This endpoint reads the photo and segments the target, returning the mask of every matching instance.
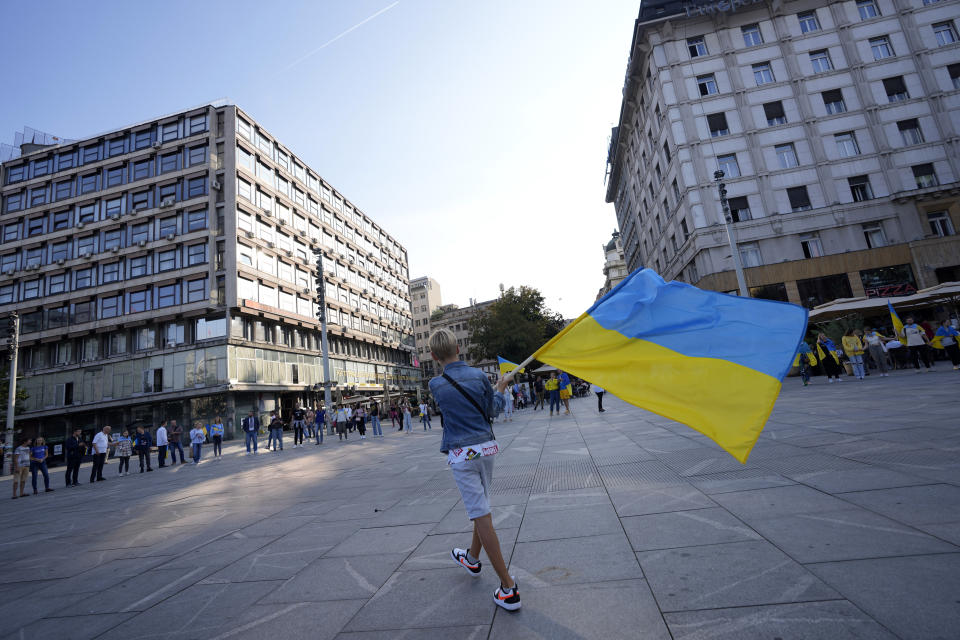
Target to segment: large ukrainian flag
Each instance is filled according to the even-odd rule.
[[[679,282],[666,282],[650,269],[637,270],[537,351],[533,357],[585,379],[635,405],[684,423],[712,439],[741,462],[745,462],[775,404],[783,379],[791,367],[797,345],[806,332],[807,310],[792,304],[733,296],[704,290]]]

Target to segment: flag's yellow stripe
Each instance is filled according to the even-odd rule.
[[[651,342],[625,336],[601,326],[588,314],[584,314],[536,352],[536,358],[602,387],[627,402],[688,425],[710,438],[742,463],[746,460],[772,410],[781,387],[780,380],[750,368],[720,359],[687,356]]]

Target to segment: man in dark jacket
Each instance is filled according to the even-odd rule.
[[[279,451],[283,451],[282,431],[283,433],[283,423],[276,411],[271,414],[271,421],[269,426],[271,438],[273,439],[274,443],[273,451],[277,451],[279,446]]]
[[[245,434],[246,449],[247,455],[251,455],[251,442],[253,448],[252,453],[257,453],[258,445],[258,440],[257,436],[260,425],[259,419],[255,414],[254,410],[251,409],[246,417],[241,422],[242,429]]]
[[[150,456],[150,451],[152,447],[153,443],[151,434],[141,426],[137,426],[134,442],[135,449],[138,455],[140,468],[140,473],[143,473],[145,465],[147,471],[152,471]]]
[[[66,439],[65,444],[66,468],[65,479],[67,487],[78,486],[78,474],[85,446],[82,440],[82,430],[78,428],[74,430],[72,435]]]

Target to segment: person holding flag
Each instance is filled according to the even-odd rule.
[[[913,363],[916,373],[921,373],[920,361],[922,361],[927,371],[932,371],[928,350],[929,340],[924,329],[915,323],[913,316],[907,316],[906,323],[902,325],[902,329],[899,334],[906,339],[904,341],[908,349],[910,361]]]
[[[817,364],[817,359],[810,348],[805,341],[801,341],[798,347],[797,354],[794,360],[793,366],[799,367],[799,372],[804,386],[808,386],[810,381],[810,369]]]
[[[852,367],[856,379],[861,380],[865,380],[865,370],[863,362],[864,346],[860,338],[856,334],[854,329],[848,329],[841,341],[845,352]]]
[[[935,336],[934,340],[938,340],[943,349],[945,349],[952,362],[953,370],[960,370],[960,346],[958,346],[957,339],[960,334],[956,328],[949,324],[949,320],[943,320],[937,330]]]
[[[836,351],[838,351],[834,343],[823,333],[819,333],[817,340],[817,357],[821,364],[821,367],[828,379],[828,383],[832,383],[835,377],[837,382],[841,382],[841,369]]]

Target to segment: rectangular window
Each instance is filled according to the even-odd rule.
[[[158,186],[158,202],[162,203],[165,202],[174,202],[177,200],[178,190],[178,184],[175,182],[164,185]]]
[[[207,181],[206,176],[201,176],[199,177],[191,178],[187,180],[187,197],[190,198],[199,197],[207,194]]]
[[[909,99],[908,91],[903,76],[894,77],[883,79],[883,85],[889,102],[894,102],[903,101]]]
[[[149,241],[149,233],[150,223],[142,223],[131,226],[130,231],[130,240],[131,244],[136,244],[142,241]]]
[[[157,252],[157,272],[170,271],[168,270],[176,269],[177,265],[177,251],[174,249]]]
[[[109,188],[124,185],[124,166],[111,168],[106,170],[106,187]]]
[[[104,201],[104,213],[107,218],[114,216],[122,215],[124,201],[122,197]]]
[[[97,236],[93,235],[89,235],[81,238],[77,238],[77,256],[82,258],[85,254],[90,255],[96,252],[96,240]]]
[[[120,313],[122,302],[122,296],[117,295],[100,299],[100,318],[110,318],[117,317]]]
[[[938,212],[931,212],[927,214],[929,226],[933,235],[940,237],[952,236],[955,233],[952,221],[947,212],[942,211]]]
[[[776,102],[765,103],[763,107],[768,126],[774,126],[788,123],[784,110],[783,105],[781,101],[774,101]]]
[[[177,139],[179,136],[179,122],[171,122],[161,125],[160,136],[161,141],[165,142]]]
[[[904,120],[897,123],[898,130],[900,131],[904,145],[908,146],[923,143],[924,139],[918,120],[914,118],[912,119]]]
[[[207,118],[206,114],[202,114],[190,117],[189,122],[188,134],[191,136],[207,131]]]
[[[736,197],[728,199],[728,206],[734,223],[752,219],[752,217],[747,197]]]
[[[119,261],[111,263],[105,264],[101,266],[101,284],[119,281],[121,274]]]
[[[200,278],[202,279],[191,280],[186,282],[186,301],[187,303],[204,301],[207,297],[207,278]]]
[[[83,148],[81,152],[82,164],[86,164],[98,161],[102,158],[100,156],[101,149],[100,144],[88,146]]]
[[[798,13],[798,19],[802,34],[803,33],[808,33],[820,30],[821,28],[815,12],[813,11]]]
[[[799,164],[794,144],[792,142],[775,146],[775,150],[780,168],[790,168],[797,167]]]
[[[149,310],[149,289],[145,289],[143,290],[130,292],[127,294],[128,298],[127,313],[137,313],[144,312]]]
[[[763,39],[758,24],[752,24],[741,27],[741,30],[744,40],[745,47],[752,47],[763,43]]]
[[[690,232],[689,234],[689,229],[687,224],[686,219],[681,219],[680,223],[684,241],[689,238]]]
[[[203,164],[206,162],[207,147],[203,145],[191,147],[188,151],[187,162],[187,166],[195,166]]]
[[[64,211],[54,212],[52,215],[52,231],[61,230],[70,227],[70,209]]]
[[[791,209],[793,212],[810,210],[812,208],[808,193],[807,186],[800,186],[798,187],[788,188],[787,193],[790,203]]]
[[[135,346],[137,350],[147,350],[156,348],[156,332],[153,328],[145,327],[143,328],[135,329],[134,337],[135,341]]]
[[[867,175],[848,178],[848,184],[850,188],[853,201],[858,202],[869,200],[874,198],[871,184]]]
[[[814,73],[820,73],[832,70],[833,68],[831,59],[828,50],[818,50],[816,51],[810,51],[809,56],[813,72]]]
[[[769,61],[752,65],[753,72],[757,86],[761,86],[761,85],[774,82],[774,76]]]
[[[251,125],[241,118],[237,118],[237,130],[240,135],[244,138],[253,143],[254,138],[253,133],[253,129]]]
[[[763,263],[758,243],[754,242],[748,242],[739,244],[739,252],[741,257],[741,261],[744,267],[754,267],[761,266]]]
[[[821,243],[818,233],[801,234],[800,238],[802,250],[805,258],[814,258],[824,256]]]
[[[735,153],[730,155],[718,156],[717,161],[719,170],[723,171],[726,178],[740,177],[740,171]]]
[[[840,157],[852,157],[860,154],[860,151],[854,132],[845,132],[836,134],[834,136],[837,147],[838,153]]]
[[[939,46],[944,46],[955,43],[958,41],[957,31],[952,22],[947,21],[933,24],[933,29],[937,42]]]
[[[54,244],[51,245],[50,250],[50,258],[51,262],[56,262],[60,260],[66,260],[70,259],[70,250],[72,242],[68,241]]]
[[[67,277],[67,273],[62,273],[58,274],[49,275],[48,282],[48,295],[52,295],[62,293],[66,291]]]
[[[887,246],[887,243],[882,225],[880,222],[862,224],[863,232],[868,248],[875,248]]]
[[[29,192],[29,207],[34,207],[46,204],[47,200],[47,189],[46,184],[42,186],[33,188]],[[70,186],[70,182],[66,182],[65,185]],[[63,198],[70,197],[68,191],[68,195]]]
[[[960,64],[952,64],[947,67],[949,76],[950,76],[952,85],[954,89],[960,89]]]
[[[147,190],[131,194],[131,210],[136,211],[149,208],[150,207],[151,191]]]
[[[30,218],[27,223],[27,231],[26,236],[29,237],[44,234],[44,225],[45,217]]]
[[[31,299],[39,297],[42,292],[42,287],[43,279],[36,279],[34,280],[23,282],[23,299]]]
[[[149,275],[149,261],[147,256],[137,256],[129,259],[129,278],[135,278]]]
[[[880,16],[881,14],[875,0],[857,0],[857,6],[861,21]]]
[[[73,180],[65,180],[67,181],[62,181],[55,184],[55,189],[54,200],[58,201],[64,199],[71,197],[73,194]],[[34,206],[32,202],[30,206]]]
[[[729,131],[726,118],[724,113],[715,113],[707,116],[707,120],[711,137],[718,137],[728,135]]]
[[[204,243],[193,245],[187,247],[187,266],[191,266],[206,263],[207,261],[207,245]]]
[[[133,163],[131,169],[131,181],[135,181],[151,177],[151,160],[147,159]]]
[[[205,229],[207,228],[207,211],[205,208],[200,210],[190,211],[185,214],[185,232],[188,233]]]
[[[18,193],[10,193],[5,198],[5,212],[14,212],[22,210],[24,207],[24,200],[25,196],[23,192]]]
[[[11,284],[12,285],[4,285],[0,286],[0,304],[11,304],[14,300],[14,291],[15,287]]]
[[[160,164],[159,173],[161,174],[176,171],[180,168],[179,163],[180,156],[178,152],[161,155],[160,158]]]
[[[712,95],[718,93],[718,90],[714,74],[709,74],[696,77],[700,95],[703,96]]]
[[[894,55],[894,51],[887,35],[868,40],[875,60],[879,60],[895,56]]]
[[[95,319],[95,304],[92,300],[85,302],[78,302],[73,304],[73,323],[82,323],[89,322]],[[95,359],[95,357],[91,357],[91,359]]]
[[[177,304],[177,294],[178,288],[176,284],[170,284],[156,287],[157,297],[156,303],[157,308],[173,306]]]
[[[846,108],[841,89],[836,89],[834,90],[826,91],[821,94],[827,114],[836,114],[846,112]]]
[[[153,133],[152,128],[142,131],[134,133],[134,150],[144,149],[150,147],[153,141]]]
[[[99,189],[99,173],[92,173],[80,177],[79,193],[83,194],[95,192]]]
[[[124,154],[126,151],[126,143],[127,137],[121,137],[112,139],[107,142],[107,153],[108,157],[112,157]]]
[[[12,166],[7,170],[7,180],[6,184],[12,184],[24,180],[27,174],[27,165],[23,164],[22,165]]]
[[[691,58],[699,57],[708,55],[708,51],[703,37],[702,36],[687,38],[688,50]]]
[[[917,188],[924,188],[937,186],[939,183],[932,163],[924,163],[926,164],[917,165],[912,167],[912,171],[914,176]]]
[[[237,183],[237,192],[238,196],[243,198],[250,202],[253,202],[252,185],[244,180],[238,178]]]

